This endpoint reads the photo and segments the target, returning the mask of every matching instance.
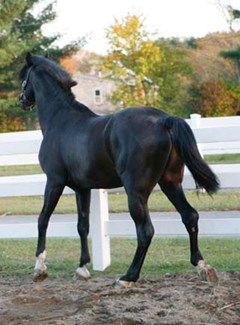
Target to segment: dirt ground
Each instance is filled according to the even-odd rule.
[[[174,325],[187,324],[191,325],[208,324],[240,325],[240,272],[220,273],[220,282],[216,287],[200,280],[196,274],[158,277],[143,277],[133,288],[125,289],[115,288],[113,284],[115,279],[94,277],[87,281],[74,282],[69,279],[48,279],[41,283],[35,283],[30,279],[0,279],[0,325],[40,324],[71,325],[75,324],[98,325],[126,325],[143,324]]]

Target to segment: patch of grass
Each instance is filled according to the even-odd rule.
[[[195,191],[186,191],[186,196],[190,204],[198,210],[206,211],[231,210],[240,210],[240,191],[230,192],[220,192],[212,197],[205,193],[201,193],[200,192],[198,196]],[[175,211],[175,209],[164,194],[160,192],[153,192],[149,199],[149,207],[150,211]],[[128,211],[127,201],[127,197],[125,193],[118,193],[116,194],[109,194],[109,208],[111,212],[115,212]]]
[[[40,166],[41,165],[19,165],[15,166],[0,166],[0,176],[8,176],[25,175],[40,174],[44,172],[42,170]]]
[[[204,156],[204,159],[210,164],[239,164],[240,162],[240,154],[221,154],[217,155],[208,155]]]
[[[189,261],[189,242],[187,238],[155,238],[152,243],[143,266],[141,276],[150,275],[160,276],[168,273],[172,274],[181,273],[193,272],[194,270]],[[35,252],[36,240],[14,240],[0,240],[0,276],[5,277],[32,277],[35,260],[34,256]],[[80,242],[78,239],[51,239],[47,239],[47,260],[49,276],[53,278],[60,277],[64,277],[71,278],[78,265]],[[235,257],[239,256],[240,244],[240,239],[214,239],[200,238],[200,244],[201,250],[207,261],[220,271],[238,271],[240,268],[240,259]],[[134,254],[136,246],[136,239],[122,238],[115,238],[111,240],[111,266],[107,268],[104,272],[97,272],[92,270],[92,264],[88,265],[91,273],[98,276],[118,277],[126,272],[130,264]]]
[[[43,201],[43,196],[35,196],[31,197],[20,197],[0,198],[0,215],[38,215],[42,209]],[[54,213],[61,214],[76,214],[77,209],[76,208],[75,195],[63,195],[60,199]]]
[[[193,191],[187,191],[186,196],[190,204],[199,211],[215,211],[240,210],[240,191],[228,192],[222,192],[222,191],[211,197],[205,193],[199,193],[199,196]],[[43,202],[43,198],[41,195],[36,197],[24,197],[4,198],[0,198],[0,215],[32,215],[30,214],[38,215],[41,210]],[[149,203],[150,211],[175,211],[173,206],[162,192],[155,192],[150,196]],[[125,193],[109,193],[109,208],[110,212],[128,212],[128,208],[127,197]],[[55,210],[55,214],[76,214],[76,210],[75,195],[63,195],[60,200]]]

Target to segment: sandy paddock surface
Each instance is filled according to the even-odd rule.
[[[70,325],[74,324],[99,325],[107,324],[114,325],[157,324],[162,325],[166,324],[173,325],[187,324],[191,325],[206,324],[240,325],[240,272],[220,273],[220,282],[216,287],[205,282],[201,282],[196,274],[156,277],[144,277],[132,288],[124,289],[114,288],[114,278],[93,277],[88,281],[73,282],[69,279],[48,279],[41,283],[35,283],[30,279],[12,279],[0,278],[0,325],[42,324]]]

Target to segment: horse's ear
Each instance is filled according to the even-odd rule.
[[[29,67],[32,65],[33,65],[32,56],[32,55],[29,51],[26,56],[26,62]]]
[[[77,85],[77,82],[75,80],[71,80],[69,84],[70,87],[73,87]]]
[[[50,55],[49,52],[46,52],[45,54],[45,58],[50,59]]]

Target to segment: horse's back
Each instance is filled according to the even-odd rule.
[[[169,134],[165,125],[165,121],[168,116],[167,114],[157,109],[150,107],[131,107],[113,115],[111,123],[113,141],[121,143],[122,147],[125,147],[126,144],[136,146],[136,150],[137,149],[141,151],[153,149],[155,145],[157,147],[161,143],[165,142],[169,143]]]

